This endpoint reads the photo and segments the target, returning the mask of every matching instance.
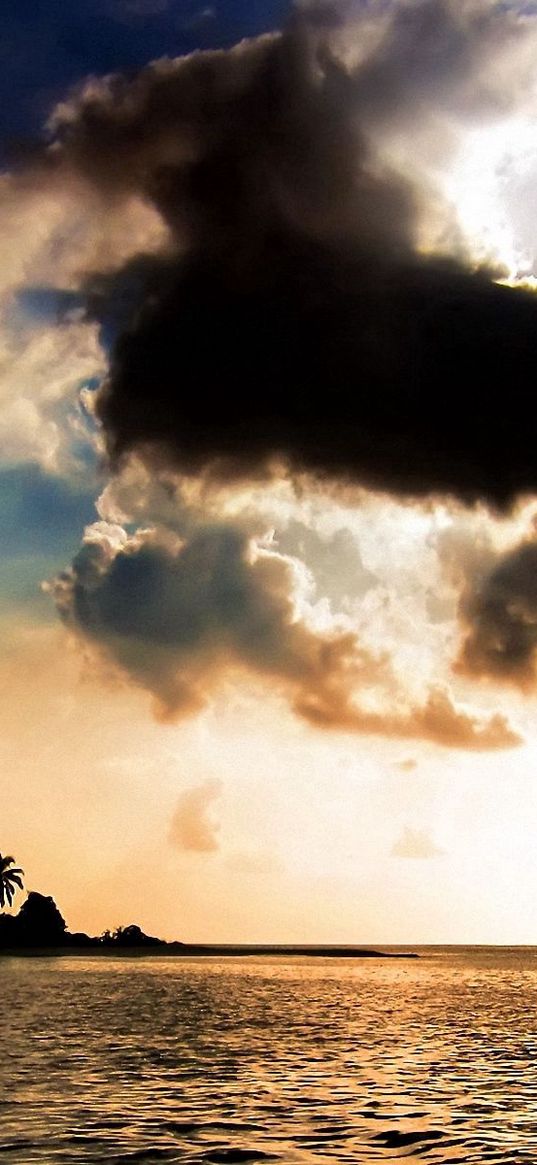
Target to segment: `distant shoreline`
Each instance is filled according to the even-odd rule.
[[[231,958],[260,956],[353,959],[359,958],[394,959],[414,959],[420,957],[414,952],[385,952],[374,949],[344,946],[246,945],[228,945],[164,943],[162,945],[122,947],[73,945],[53,947],[17,947],[0,950],[0,957],[58,957],[87,956],[101,958],[177,957],[190,958]]]

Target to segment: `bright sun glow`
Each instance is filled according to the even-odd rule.
[[[447,178],[445,190],[456,211],[458,222],[478,259],[491,259],[506,268],[510,280],[526,279],[537,273],[537,230],[536,226],[537,194],[537,124],[533,121],[512,119],[497,125],[470,131],[466,137],[457,162]]]

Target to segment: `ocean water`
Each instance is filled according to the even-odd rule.
[[[265,1161],[304,1165],[339,1162],[516,1163],[537,1163],[537,949],[421,949],[420,960],[341,960],[277,957],[199,960],[152,958],[0,959],[0,1162],[34,1163],[92,1162],[182,1162],[188,1165]]]

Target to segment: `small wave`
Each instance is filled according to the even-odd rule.
[[[170,1163],[174,1163],[180,1160],[176,1149],[160,1148],[152,1148],[133,1150],[128,1150],[112,1157],[106,1156],[107,1165],[122,1165],[126,1162],[133,1162],[147,1163],[147,1165],[153,1165],[154,1162],[166,1161]]]
[[[20,1139],[0,1144],[0,1153],[17,1152],[27,1149],[35,1149],[39,1143],[33,1140],[24,1140]]]
[[[445,1138],[447,1134],[440,1131],[433,1130],[429,1131],[400,1132],[397,1130],[393,1129],[375,1135],[372,1140],[377,1141],[387,1148],[394,1149],[418,1145],[423,1142],[439,1141]]]
[[[274,1154],[267,1153],[263,1151],[237,1148],[226,1148],[218,1150],[212,1150],[204,1155],[203,1160],[212,1164],[210,1165],[239,1165],[239,1163],[244,1163],[275,1159]]]

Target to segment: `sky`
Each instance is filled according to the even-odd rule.
[[[132,923],[164,938],[211,942],[400,943],[532,943],[537,941],[537,476],[534,373],[537,353],[537,15],[532,4],[463,0],[345,0],[199,4],[191,0],[77,0],[69,6],[27,0],[7,14],[0,75],[0,394],[0,715],[1,849],[25,869],[26,888],[53,895],[71,929],[94,933]]]

